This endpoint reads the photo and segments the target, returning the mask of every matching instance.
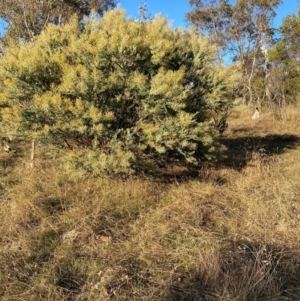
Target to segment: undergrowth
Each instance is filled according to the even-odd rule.
[[[76,179],[62,169],[59,161],[37,158],[34,169],[29,168],[26,146],[23,146],[23,155],[1,154],[0,213],[0,299],[4,301],[92,301],[97,300],[182,301],[203,300],[212,301],[299,300],[300,292],[300,222],[300,190],[299,181],[300,159],[300,142],[299,119],[295,117],[284,123],[274,119],[272,115],[263,114],[262,119],[253,122],[240,116],[229,120],[229,128],[220,139],[228,149],[220,155],[218,166],[201,166],[193,179],[166,181],[151,179],[113,179],[88,176]]]

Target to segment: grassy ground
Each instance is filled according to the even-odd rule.
[[[16,154],[0,154],[0,300],[5,301],[84,301],[112,300],[163,301],[209,301],[300,300],[300,140],[300,113],[294,108],[288,115],[288,122],[279,122],[273,114],[263,114],[260,120],[252,121],[246,113],[231,118],[228,130],[221,139],[228,149],[220,155],[220,162],[216,167],[204,166],[197,171],[197,177],[190,179],[186,177],[170,181],[137,179],[128,181],[96,178],[72,179],[55,165],[55,161],[37,160],[35,169],[30,170],[27,157]]]

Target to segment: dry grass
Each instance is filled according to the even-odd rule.
[[[0,212],[0,299],[4,301],[77,301],[90,300],[184,301],[201,300],[212,301],[299,300],[300,292],[300,190],[299,181],[300,159],[300,131],[298,114],[295,110],[288,113],[288,121],[284,123],[269,114],[263,114],[260,120],[252,122],[250,111],[231,119],[229,129],[221,139],[228,149],[220,155],[220,162],[217,167],[204,167],[199,170],[199,177],[183,182],[164,183],[141,179],[119,180],[92,178],[73,179],[52,162],[40,160],[33,171],[28,168],[27,159],[8,154],[1,155]]]

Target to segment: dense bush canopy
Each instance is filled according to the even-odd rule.
[[[0,62],[1,98],[1,127],[9,134],[44,140],[69,149],[72,166],[81,167],[88,171],[101,172],[120,172],[131,173],[137,170],[149,169],[168,160],[183,160],[194,164],[200,159],[211,159],[215,146],[215,131],[209,126],[208,111],[212,108],[220,108],[224,102],[222,96],[226,89],[224,83],[215,75],[216,69],[214,65],[214,48],[202,37],[193,32],[180,29],[174,30],[164,17],[158,16],[153,20],[145,22],[127,19],[124,11],[117,9],[106,13],[103,18],[88,20],[82,25],[76,20],[61,26],[50,25],[35,41],[15,43],[6,48]]]

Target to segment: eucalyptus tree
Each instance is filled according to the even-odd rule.
[[[273,87],[275,93],[274,97],[278,104],[282,109],[282,117],[285,118],[284,109],[287,102],[291,103],[296,101],[299,94],[300,76],[300,47],[299,49],[300,41],[300,7],[297,13],[288,15],[284,20],[280,28],[280,35],[279,39],[272,49],[269,52],[269,56],[271,61],[274,66],[274,71],[272,75]]]
[[[16,39],[32,40],[36,36],[45,28],[48,23],[56,24],[57,25],[69,21],[73,14],[77,14],[78,18],[81,19],[85,16],[89,15],[93,9],[97,14],[101,15],[109,9],[115,7],[116,3],[115,0],[0,0],[0,18],[5,21],[8,25],[6,32],[5,37],[12,37]]]
[[[190,5],[194,7],[193,11],[187,14],[187,19],[194,25],[204,34],[208,34],[212,41],[217,43],[219,47],[222,51],[221,54],[226,57],[230,56],[233,61],[239,61],[242,72],[241,84],[243,89],[244,102],[250,103],[254,101],[253,88],[253,83],[258,65],[258,56],[263,56],[264,76],[264,87],[265,85],[264,97],[269,103],[271,100],[271,81],[270,83],[271,66],[268,55],[268,51],[273,43],[273,39],[275,32],[272,23],[276,15],[275,10],[281,2],[281,0],[237,0],[235,4],[230,4],[228,0],[190,0]]]
[[[216,43],[219,47],[219,53],[218,53],[220,61],[222,55],[227,48],[227,42],[226,33],[231,23],[233,13],[232,6],[230,5],[228,0],[190,0],[189,2],[191,6],[194,6],[194,10],[186,14],[186,19],[192,23],[201,33],[206,35],[212,42]]]

